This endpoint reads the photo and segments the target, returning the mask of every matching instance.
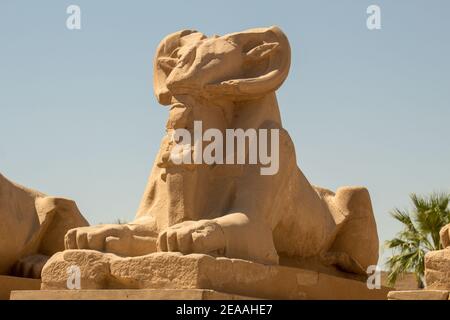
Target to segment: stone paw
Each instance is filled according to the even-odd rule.
[[[219,255],[224,255],[226,244],[225,236],[221,226],[213,220],[201,220],[199,221],[187,221],[171,226],[159,234],[158,241],[158,250],[163,251],[180,252],[184,254],[195,253],[215,253]]]

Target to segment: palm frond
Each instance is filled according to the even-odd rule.
[[[450,222],[450,211],[448,207],[450,203],[450,194],[444,193],[434,193],[426,197],[415,194],[410,195],[413,206],[412,211],[395,209],[390,213],[392,217],[403,224],[403,230],[397,233],[396,237],[385,242],[386,247],[392,250],[393,254],[385,263],[389,270],[388,279],[388,283],[393,286],[400,275],[409,272],[415,272],[419,285],[423,285],[424,271],[424,259],[426,252],[440,249],[440,243],[439,232],[442,227]]]
[[[396,208],[390,213],[393,218],[397,220],[403,224],[410,230],[414,232],[415,231],[416,232],[417,231],[413,222],[408,212],[407,211],[403,211],[399,209]]]

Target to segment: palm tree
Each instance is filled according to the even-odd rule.
[[[450,222],[450,211],[448,207],[450,200],[450,194],[444,193],[434,193],[426,197],[411,194],[410,197],[414,207],[410,212],[407,210],[394,209],[391,213],[393,217],[404,225],[403,229],[394,239],[386,241],[386,247],[393,250],[393,255],[387,260],[386,264],[389,270],[388,281],[389,285],[394,285],[398,277],[402,274],[414,271],[419,288],[424,288],[424,260],[425,254],[429,251],[441,249],[439,232],[441,228]]]

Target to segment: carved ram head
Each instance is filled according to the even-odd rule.
[[[226,98],[232,100],[245,100],[260,97],[276,90],[286,78],[290,67],[290,47],[286,36],[277,26],[268,28],[259,28],[221,36],[208,37],[199,32],[191,30],[182,30],[167,36],[159,45],[154,62],[154,88],[157,99],[162,105],[168,105],[172,103],[172,97],[180,95],[200,96],[204,98]]]

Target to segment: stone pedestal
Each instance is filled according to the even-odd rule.
[[[50,259],[44,268],[42,275],[42,290],[67,290],[68,269],[78,265],[80,272],[82,290],[94,289],[204,289],[234,295],[267,299],[387,299],[388,288],[369,290],[365,282],[347,279],[313,271],[289,267],[264,265],[239,259],[217,258],[201,254],[184,255],[177,253],[156,253],[144,256],[132,258],[122,258],[115,255],[86,250],[68,250],[57,254]]]
[[[388,296],[388,300],[449,300],[449,292],[445,290],[429,290],[423,289],[425,290],[415,290],[397,291],[393,291],[389,292]]]
[[[103,289],[105,290],[42,290],[36,291],[32,290],[14,291],[11,294],[11,300],[250,300],[254,298],[218,292],[213,290],[197,289],[152,289],[136,290],[132,289],[112,290]]]
[[[39,290],[41,285],[41,281],[37,279],[22,278],[9,276],[4,276],[0,275],[0,300],[9,300],[10,296],[10,292],[14,290]]]

